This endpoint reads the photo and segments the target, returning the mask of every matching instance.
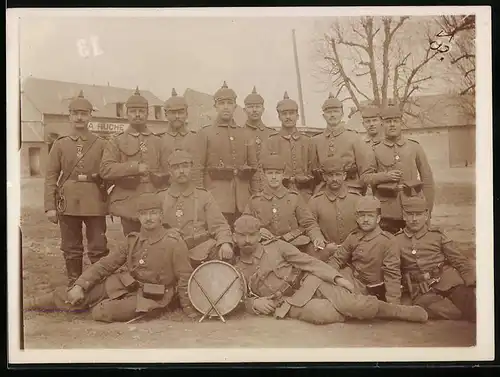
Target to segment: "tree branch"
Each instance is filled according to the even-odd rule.
[[[471,73],[475,71],[475,68],[473,68],[465,72],[465,77],[466,77]]]
[[[360,77],[370,74],[370,71],[369,70],[363,73],[356,73],[355,76]]]
[[[452,64],[456,64],[458,62],[462,59],[468,59],[476,56],[474,55],[476,54],[472,54],[466,53],[457,58],[452,60],[450,63]]]
[[[465,89],[460,92],[459,95],[464,95],[468,92],[475,88],[475,84],[473,84],[471,85]]]

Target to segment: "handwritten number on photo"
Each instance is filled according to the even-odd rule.
[[[81,57],[85,58],[92,57],[90,56],[96,57],[101,55],[105,52],[101,48],[99,42],[99,38],[96,36],[91,36],[87,39],[84,38],[77,40],[77,47],[78,53]]]

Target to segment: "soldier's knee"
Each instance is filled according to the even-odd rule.
[[[462,313],[460,309],[456,306],[447,298],[443,298],[441,301],[435,302],[428,305],[424,307],[428,313],[429,317],[433,319],[437,319],[460,320],[462,317]]]
[[[105,300],[93,307],[91,313],[93,320],[103,322],[114,322],[113,317],[114,317],[111,309]]]
[[[289,314],[291,318],[295,318],[310,323],[320,325],[341,322],[345,322],[345,317],[338,312],[328,300],[324,299],[313,299],[304,306],[300,308],[296,307],[292,307]]]

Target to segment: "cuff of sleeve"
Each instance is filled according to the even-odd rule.
[[[234,244],[232,239],[228,237],[220,237],[222,238],[217,238],[216,243],[216,247],[220,247],[221,245],[226,243],[231,245],[231,247],[234,247]]]
[[[81,287],[84,291],[88,291],[91,285],[91,283],[83,279],[77,279],[74,285],[77,285]]]

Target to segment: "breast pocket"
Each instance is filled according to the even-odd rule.
[[[391,170],[391,168],[395,165],[396,161],[393,154],[392,153],[387,153],[377,154],[376,158],[377,160],[378,165],[383,167],[385,171],[386,170]]]

